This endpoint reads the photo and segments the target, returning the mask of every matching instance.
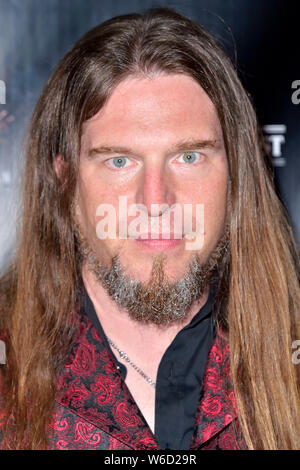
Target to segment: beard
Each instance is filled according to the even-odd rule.
[[[81,264],[85,262],[94,277],[104,288],[112,300],[121,308],[125,310],[134,321],[145,324],[152,324],[158,326],[165,326],[184,321],[193,303],[201,299],[213,276],[218,274],[219,267],[228,251],[229,243],[229,232],[227,224],[222,236],[206,262],[201,262],[198,252],[193,254],[185,275],[171,284],[166,277],[164,266],[166,255],[160,254],[153,257],[152,269],[149,281],[145,282],[134,279],[127,274],[121,262],[119,254],[112,257],[111,266],[105,266],[99,259],[95,251],[84,236],[76,216],[75,227],[75,232],[78,243],[81,260]]]

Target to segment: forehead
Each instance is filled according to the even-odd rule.
[[[220,123],[214,105],[202,87],[191,77],[181,74],[172,75],[160,75],[149,78],[130,77],[121,82],[115,89],[103,108],[94,116],[84,123],[82,136],[84,146],[98,144],[103,140],[112,139],[111,144],[121,144],[125,140],[130,139],[132,144],[147,144],[147,140],[152,143],[154,139],[162,144],[173,140],[185,138],[189,139],[196,138],[211,139],[215,138],[222,139],[222,133]]]

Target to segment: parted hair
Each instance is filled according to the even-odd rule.
[[[56,377],[71,349],[78,328],[73,316],[80,271],[79,252],[72,222],[71,208],[76,188],[82,124],[98,112],[121,81],[130,76],[151,76],[157,74],[186,74],[198,82],[214,104],[222,127],[229,168],[230,245],[219,275],[217,323],[221,326],[229,342],[231,372],[241,429],[249,449],[300,449],[300,366],[292,362],[292,342],[300,337],[299,307],[300,303],[299,280],[299,256],[287,213],[275,190],[270,162],[262,149],[259,127],[251,99],[243,87],[234,67],[222,48],[202,27],[170,9],[160,8],[141,14],[123,15],[104,22],[90,31],[76,43],[60,62],[45,87],[34,110],[26,141],[22,215],[15,258],[0,280],[0,325],[5,338],[7,350],[7,364],[2,367],[2,415],[3,447],[11,449],[47,449],[49,445],[48,425],[53,411],[56,388]],[[54,168],[56,155],[61,155],[65,161],[63,177],[58,178]]]

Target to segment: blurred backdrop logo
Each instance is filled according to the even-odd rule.
[[[286,165],[286,159],[282,153],[282,147],[285,142],[285,135],[288,127],[284,124],[270,124],[263,126],[263,130],[265,137],[266,143],[268,147],[272,157],[273,165],[278,167]]]
[[[0,80],[0,104],[6,104],[6,85],[4,81],[2,80]]]
[[[292,98],[291,96],[292,102],[293,104],[298,105],[300,102],[300,80],[294,80],[292,84],[292,89],[296,90],[292,93]]]

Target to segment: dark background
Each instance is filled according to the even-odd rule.
[[[14,244],[14,227],[18,222],[19,192],[19,170],[22,164],[22,141],[32,110],[45,83],[59,60],[86,31],[107,19],[120,14],[144,11],[150,7],[167,6],[189,17],[203,26],[222,44],[236,65],[240,78],[251,95],[262,127],[270,146],[277,184],[282,199],[289,211],[298,241],[300,240],[300,157],[300,105],[292,102],[293,93],[295,103],[300,100],[300,94],[292,87],[292,83],[300,80],[300,2],[291,0],[189,0],[165,1],[143,0],[0,0],[0,79],[6,86],[4,103],[0,92],[0,264]]]

